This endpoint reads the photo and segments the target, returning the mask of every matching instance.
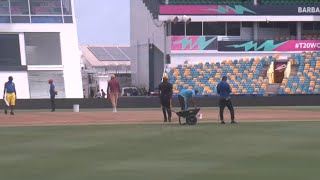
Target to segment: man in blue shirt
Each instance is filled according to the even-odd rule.
[[[55,91],[55,84],[54,86],[53,81],[51,78],[48,82],[50,85],[50,90],[49,88],[50,96],[51,105],[52,111],[50,112],[55,112],[55,96],[57,95],[57,91]]]
[[[13,78],[14,77],[10,76],[9,75],[8,82],[6,82],[4,86],[3,99],[7,100],[6,101],[5,112],[3,113],[7,114],[7,106],[11,106],[10,107],[11,110],[10,115],[14,115],[13,109],[15,105],[16,101],[16,93],[15,84],[13,82]]]
[[[230,85],[226,82],[227,80],[227,76],[223,76],[222,79],[222,81],[218,84],[217,89],[217,93],[220,95],[219,100],[219,107],[220,111],[219,113],[221,124],[225,124],[223,116],[223,112],[225,107],[227,106],[230,112],[231,116],[231,123],[234,124],[236,123],[234,119],[235,119],[234,114],[234,110],[230,96],[231,90],[231,89]]]
[[[187,110],[188,108],[188,102],[190,101],[194,107],[196,107],[195,103],[193,99],[193,98],[198,92],[198,90],[197,89],[193,90],[189,89],[185,89],[181,91],[178,97],[179,102],[181,107],[181,110]]]

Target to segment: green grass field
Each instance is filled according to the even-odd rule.
[[[32,127],[22,127],[0,128],[0,180],[116,180],[163,180],[167,179],[182,180],[211,180],[215,179],[224,180],[314,180],[319,179],[320,149],[320,122],[278,122],[276,123],[242,123],[235,125],[228,124],[224,125],[203,123],[195,126],[164,125],[123,125],[89,126]]]

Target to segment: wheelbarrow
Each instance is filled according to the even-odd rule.
[[[197,115],[200,110],[200,108],[196,108],[194,109],[185,110],[179,111],[178,112],[172,111],[172,112],[176,113],[179,119],[179,124],[182,125],[188,124],[189,125],[195,125],[197,123],[198,119],[197,120]],[[181,119],[184,118],[185,120],[185,122],[182,122]]]

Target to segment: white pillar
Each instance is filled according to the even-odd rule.
[[[26,58],[26,53],[25,38],[24,33],[19,33],[19,39],[20,51],[21,61],[21,65],[27,65]]]

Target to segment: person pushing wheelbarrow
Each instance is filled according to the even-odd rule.
[[[188,102],[191,102],[194,107],[197,108],[197,107],[193,98],[197,93],[198,95],[198,89],[193,90],[189,89],[185,89],[181,91],[178,97],[179,103],[181,107],[181,110],[188,110]]]

